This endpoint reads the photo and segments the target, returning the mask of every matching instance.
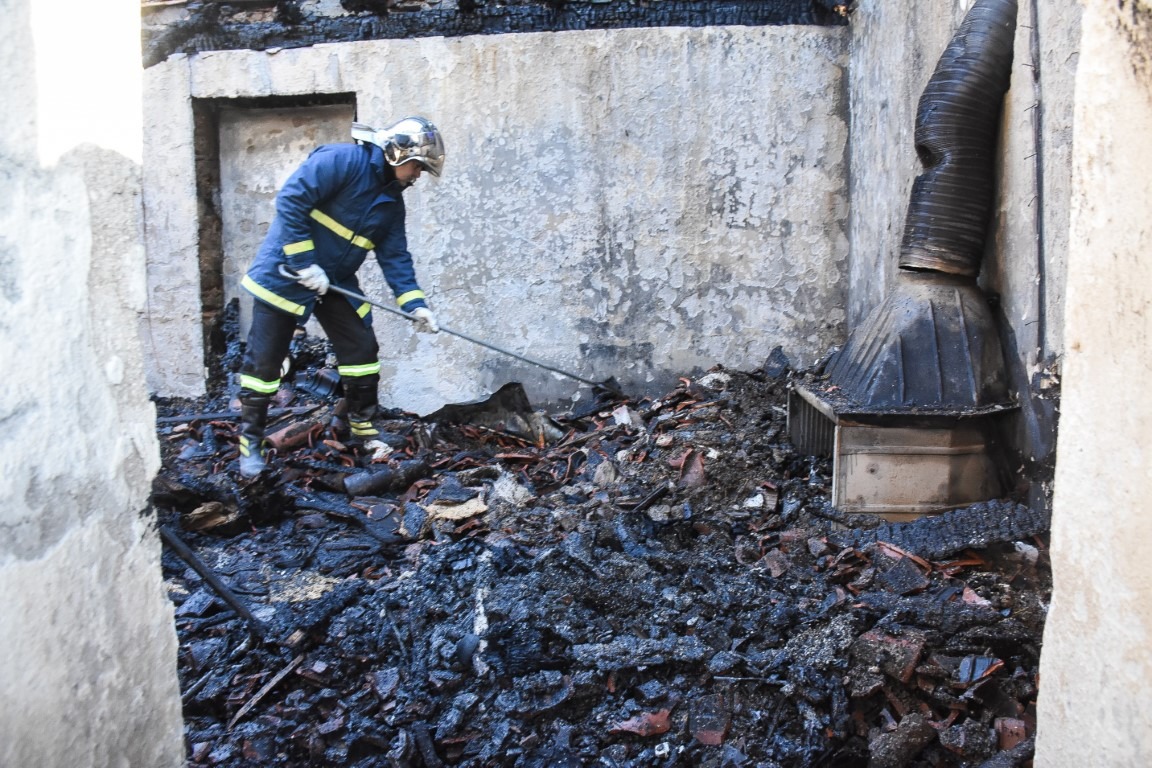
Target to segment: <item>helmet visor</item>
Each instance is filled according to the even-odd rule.
[[[416,161],[435,176],[440,177],[442,170],[445,156],[443,140],[438,131],[434,129],[413,132],[395,131],[389,138],[385,153],[387,161],[394,166],[399,166],[411,161]]]

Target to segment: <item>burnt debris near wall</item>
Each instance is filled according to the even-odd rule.
[[[325,344],[301,334],[293,345],[293,365],[273,412],[271,473],[243,484],[235,471],[237,425],[225,385],[237,359],[235,333],[225,333],[216,394],[204,400],[159,402],[163,465],[153,497],[166,542],[163,564],[176,615],[189,766],[1024,766],[1030,760],[1041,636],[1050,589],[1045,516],[1006,497],[905,524],[838,512],[830,506],[830,461],[802,454],[787,440],[786,390],[801,377],[778,352],[755,371],[714,370],[687,378],[661,397],[636,400],[607,392],[563,413],[544,413],[514,384],[481,403],[452,405],[426,417],[393,410],[382,445],[354,449],[334,439],[329,428],[340,412],[340,390]]]
[[[710,0],[664,0],[638,3],[633,0],[602,0],[595,2],[575,2],[571,0],[463,0],[435,2],[424,0],[341,0],[342,13],[322,13],[312,4],[281,0],[190,0],[186,3],[162,2],[144,3],[143,58],[147,68],[175,54],[217,50],[292,48],[324,43],[428,37],[653,27],[738,25],[757,26],[791,24],[829,25],[844,24],[849,4],[822,0],[743,0],[739,2],[714,2]],[[171,11],[176,5],[184,12],[174,18],[159,15],[159,11]]]

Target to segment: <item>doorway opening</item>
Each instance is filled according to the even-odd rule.
[[[222,330],[226,310],[235,299],[238,305],[240,334],[243,339],[250,321],[251,301],[240,288],[240,280],[254,256],[273,217],[276,192],[295,168],[318,145],[351,141],[349,127],[356,118],[356,98],[353,92],[290,97],[228,98],[193,99],[196,188],[199,226],[199,272],[203,354],[206,370],[218,359],[225,343]],[[213,371],[209,371],[209,380],[220,380]]]

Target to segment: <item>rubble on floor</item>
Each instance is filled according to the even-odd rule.
[[[355,450],[330,437],[329,421],[338,396],[320,359],[279,396],[273,471],[247,484],[235,472],[237,419],[225,402],[162,401],[159,429],[165,454],[153,499],[168,541],[163,561],[177,622],[189,766],[296,766],[1017,766],[1030,765],[1041,636],[1050,589],[1045,516],[1005,499],[899,526],[859,515],[847,520],[829,508],[830,462],[797,454],[788,443],[784,403],[791,372],[777,365],[746,373],[716,369],[655,399],[629,400],[609,394],[578,412],[547,416],[547,427],[513,433],[498,423],[440,422],[392,411],[382,446]]]

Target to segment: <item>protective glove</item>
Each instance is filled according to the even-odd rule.
[[[416,309],[411,313],[415,319],[416,331],[423,333],[438,333],[440,329],[434,313],[428,307],[421,307]]]
[[[330,285],[330,281],[324,270],[319,265],[313,264],[298,271],[298,281],[302,286],[323,296],[327,291]]]

